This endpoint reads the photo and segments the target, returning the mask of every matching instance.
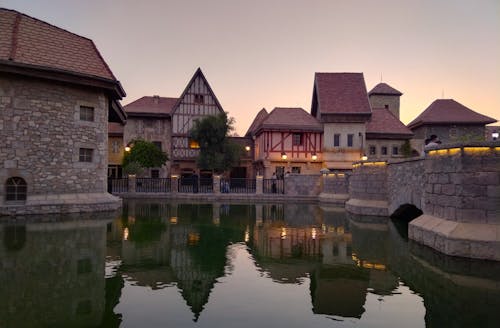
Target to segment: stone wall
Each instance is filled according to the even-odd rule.
[[[27,199],[24,205],[29,206],[86,203],[92,198],[99,203],[99,197],[79,197],[83,195],[107,195],[107,142],[108,120],[108,97],[102,92],[91,89],[13,75],[1,75],[0,80],[0,162],[0,214],[9,214],[13,210],[3,211],[4,207],[8,205],[5,198],[5,182],[10,177],[21,177],[27,182]],[[80,121],[80,106],[94,107],[94,121]],[[88,148],[93,150],[91,162],[79,162],[79,148]],[[23,206],[15,205],[15,213],[22,213]],[[113,198],[116,204],[119,199]]]
[[[387,191],[389,206],[389,214],[393,213],[401,206],[405,204],[411,204],[422,210],[423,206],[423,195],[425,187],[425,179],[424,162],[423,158],[415,158],[413,159],[401,160],[397,162],[388,163],[387,178],[387,184],[389,187]]]
[[[320,175],[309,175],[295,174],[291,174],[285,178],[285,194],[292,196],[317,196],[321,191],[321,184]]]
[[[371,95],[370,97],[369,95],[369,100],[372,107],[373,108],[383,108],[387,105],[390,111],[399,119],[400,115],[399,116],[400,110],[400,97],[396,95]]]
[[[419,139],[424,139],[428,138],[432,135],[437,135],[443,144],[461,142],[485,141],[485,129],[484,125],[445,125],[447,126],[439,125],[432,125],[430,126],[422,126],[418,128],[413,130],[414,134],[414,138]]]

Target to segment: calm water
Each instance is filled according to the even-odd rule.
[[[500,327],[500,264],[447,257],[407,241],[404,236],[406,226],[364,217],[351,217],[343,209],[313,205],[283,204],[242,205],[169,203],[164,201],[128,201],[122,213],[57,217],[4,219],[0,221],[0,327],[322,327]]]

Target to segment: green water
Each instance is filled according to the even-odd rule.
[[[405,230],[388,219],[351,216],[340,208],[301,204],[190,204],[161,201],[127,201],[121,213],[9,218],[0,218],[0,327],[316,327],[500,327],[500,263],[452,258],[407,241],[401,231]]]

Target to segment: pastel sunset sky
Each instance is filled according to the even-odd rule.
[[[314,72],[363,72],[368,91],[382,80],[402,92],[401,105],[401,121],[409,123],[434,100],[440,98],[451,98],[476,111],[500,120],[500,0],[416,0],[412,1],[390,0],[263,0],[160,1],[64,0],[0,0],[0,6],[19,11],[93,40],[114,73],[124,86],[128,96],[121,103],[126,104],[146,95],[178,97],[197,68],[201,67],[223,108],[236,119],[236,131],[242,136],[261,107],[270,110],[275,107],[301,107],[310,111]]]

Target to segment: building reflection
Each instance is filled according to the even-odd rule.
[[[62,216],[42,216],[20,217],[10,220],[3,220],[0,226],[0,282],[0,327],[80,327],[99,326],[105,313],[106,303],[104,269],[105,258],[106,226],[116,215],[111,213],[97,213],[92,214],[74,214]]]

